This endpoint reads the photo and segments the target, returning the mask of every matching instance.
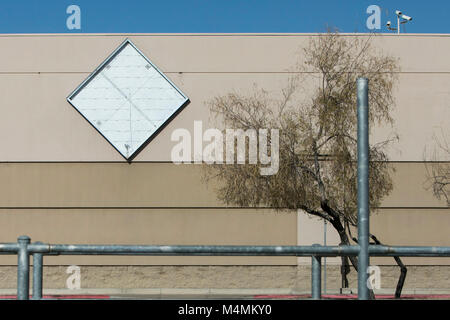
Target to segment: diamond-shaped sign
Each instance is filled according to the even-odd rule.
[[[128,38],[67,98],[68,102],[104,136],[121,155],[130,161],[189,101],[187,97],[168,79],[164,75]]]

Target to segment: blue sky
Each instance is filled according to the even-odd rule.
[[[450,33],[450,24],[447,19],[450,12],[450,1],[446,0],[423,1],[415,0],[374,0],[368,1],[360,0],[196,0],[35,0],[0,0],[0,33],[213,33],[217,32],[230,33],[265,33],[290,32],[301,33],[326,31],[327,26],[336,27],[342,32],[371,32],[366,26],[366,21],[369,16],[366,12],[368,5],[378,5],[381,9],[381,30],[372,30],[378,32],[388,32],[385,27],[386,21],[390,20],[396,25],[395,10],[400,9],[406,14],[413,17],[413,21],[405,25],[407,33]],[[81,9],[81,30],[69,30],[66,25],[66,21],[69,16],[66,12],[67,7],[72,4],[78,5]]]

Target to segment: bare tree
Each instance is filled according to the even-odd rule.
[[[434,145],[429,155],[425,149],[424,156],[427,178],[425,187],[429,190],[431,189],[436,198],[446,200],[447,206],[450,206],[450,146],[448,140],[448,136],[449,132],[447,128],[445,130],[441,128],[440,137],[437,133],[433,135]]]
[[[293,76],[277,98],[262,89],[256,89],[250,96],[234,93],[217,97],[210,101],[210,108],[224,123],[227,128],[254,129],[279,128],[279,170],[276,175],[266,176],[261,175],[257,165],[246,164],[205,166],[207,178],[218,178],[222,186],[217,190],[218,198],[228,204],[243,206],[268,206],[282,210],[301,209],[307,214],[321,218],[330,223],[337,232],[343,245],[349,245],[353,239],[351,232],[357,225],[357,155],[356,78],[363,76],[369,79],[369,97],[370,105],[369,120],[370,126],[377,124],[394,124],[390,114],[394,104],[393,90],[399,68],[397,59],[383,54],[371,45],[373,36],[355,37],[342,36],[337,33],[331,32],[311,38],[303,53],[304,60],[295,67]],[[396,135],[393,139],[370,145],[370,207],[376,208],[393,187],[390,175],[393,169],[389,166],[385,148],[392,141],[398,139]],[[357,271],[357,257],[343,258],[342,276],[344,288],[348,286],[349,261]],[[406,270],[402,264],[402,275],[396,295],[400,296]],[[372,235],[375,244],[381,243]]]

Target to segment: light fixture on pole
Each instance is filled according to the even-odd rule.
[[[400,34],[400,25],[403,24],[408,23],[406,22],[412,21],[412,17],[405,15],[400,11],[398,10],[396,10],[397,20],[397,28],[395,28],[391,27],[391,21],[387,21],[386,25],[389,30],[393,31],[397,31],[397,34]]]

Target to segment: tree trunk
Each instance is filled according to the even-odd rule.
[[[350,268],[348,258],[349,257],[343,256],[341,258],[342,263],[341,268],[341,287],[344,288],[348,288],[349,286],[348,278],[347,276],[350,272]],[[341,245],[343,244],[342,242]]]
[[[406,279],[407,269],[405,265],[403,263],[399,256],[394,256],[394,258],[396,262],[400,268],[400,276],[397,285],[395,293],[395,297],[396,299],[400,299],[405,279]],[[384,245],[373,235],[371,235],[372,240],[378,245]]]
[[[349,259],[354,269],[358,272],[358,262],[357,257],[353,256],[347,256],[342,259],[343,263],[341,269],[342,283],[348,286],[348,282],[347,275],[350,271],[348,265],[348,261]],[[333,218],[331,223],[338,233],[341,240],[341,245],[350,245],[350,241],[344,227],[339,218]],[[370,299],[375,299],[374,293],[372,289],[369,289],[369,295]]]

